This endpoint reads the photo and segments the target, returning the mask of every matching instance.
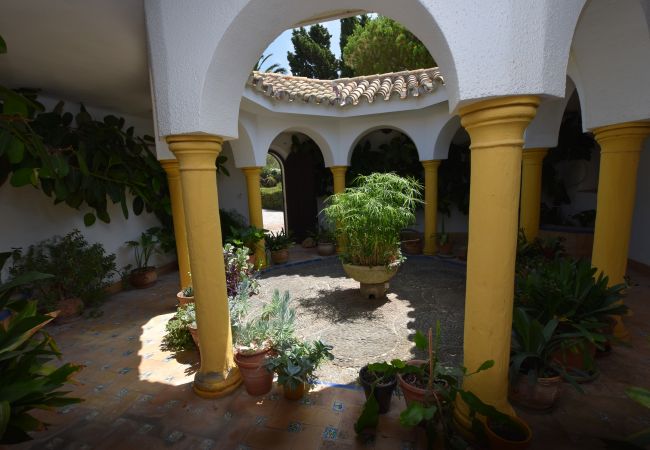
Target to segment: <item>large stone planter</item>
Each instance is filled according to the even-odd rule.
[[[388,281],[397,273],[398,267],[390,269],[384,266],[362,266],[350,264],[343,264],[343,268],[347,275],[360,283],[361,294],[364,298],[373,299],[381,298],[385,297],[389,285]]]

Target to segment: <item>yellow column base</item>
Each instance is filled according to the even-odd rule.
[[[426,255],[434,255],[437,250],[436,240],[437,220],[438,171],[441,161],[437,160],[421,161],[424,168],[425,185],[424,187],[425,193],[424,220],[425,218],[424,233],[424,244],[423,253]]]
[[[238,388],[242,384],[243,380],[237,367],[232,368],[225,380],[222,375],[215,373],[207,373],[197,374],[194,381],[193,390],[197,395],[203,398],[211,399],[223,397],[229,394]]]
[[[524,131],[535,115],[540,99],[531,95],[488,100],[469,105],[460,109],[461,123],[471,137],[471,173],[467,271],[464,334],[464,365],[471,373],[487,360],[494,360],[493,368],[465,378],[463,388],[504,413],[513,414],[514,411],[508,402],[508,377],[511,339],[515,263],[518,228],[518,210],[522,152]],[[467,428],[470,423],[467,405],[458,400],[455,411],[456,422]]]

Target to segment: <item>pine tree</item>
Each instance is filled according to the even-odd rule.
[[[353,68],[355,76],[428,68],[435,66],[435,62],[425,46],[414,35],[401,25],[390,18],[379,16],[368,20],[364,27],[355,26],[354,31],[348,36],[346,45],[342,53],[346,64]]]
[[[352,35],[357,26],[363,28],[368,20],[368,15],[361,15],[341,19],[340,22],[340,41],[339,41],[341,56],[339,64],[341,77],[354,77],[355,73],[353,69],[345,63],[344,50],[347,44],[349,36]]]
[[[302,76],[310,78],[327,79],[334,79],[338,77],[338,61],[330,49],[331,35],[325,27],[319,24],[311,26],[308,31],[303,27],[293,30],[291,39],[294,46],[294,52],[288,52],[287,57],[292,74],[296,76]]]

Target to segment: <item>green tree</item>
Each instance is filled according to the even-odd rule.
[[[263,66],[268,59],[274,54],[271,53],[267,55],[262,54],[258,60],[253,67],[253,71],[263,72],[267,73],[286,74],[287,70],[278,63],[274,63],[264,68]]]
[[[303,27],[293,30],[291,39],[294,46],[294,52],[288,52],[287,56],[292,74],[296,76],[302,76],[310,78],[327,79],[334,79],[338,77],[338,61],[330,49],[331,35],[324,26],[317,24],[311,26],[308,31]]]
[[[356,25],[352,34],[347,37],[347,43],[342,53],[345,63],[352,68],[356,76],[367,75],[423,68],[434,67],[436,63],[422,42],[404,27],[390,18],[379,16],[367,20],[365,26]]]
[[[339,66],[340,66],[340,77],[355,77],[355,71],[345,63],[344,50],[347,44],[349,36],[352,35],[357,26],[364,27],[368,19],[368,15],[362,15],[340,19],[340,38],[339,42],[341,55]]]

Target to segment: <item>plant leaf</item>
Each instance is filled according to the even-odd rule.
[[[95,223],[96,219],[96,218],[95,214],[91,213],[86,213],[84,216],[84,223],[87,227],[91,226]]]

